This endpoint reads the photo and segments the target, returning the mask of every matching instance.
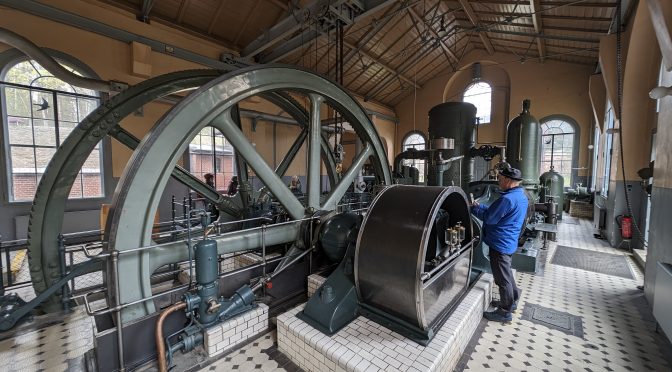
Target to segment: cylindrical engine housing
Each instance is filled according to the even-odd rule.
[[[530,114],[530,99],[523,100],[523,111],[507,125],[507,142],[506,155],[507,161],[512,167],[520,169],[523,177],[522,185],[527,189],[538,195],[540,163],[541,159],[541,128],[537,119]]]
[[[540,203],[546,203],[551,196],[554,202],[558,205],[557,211],[558,215],[558,219],[562,219],[562,210],[564,203],[564,178],[551,167],[551,169],[540,176],[540,184],[541,188],[540,193]]]
[[[392,317],[421,330],[429,330],[445,319],[443,315],[459,301],[461,294],[465,292],[469,281],[471,262],[471,242],[473,234],[469,209],[465,193],[459,187],[431,187],[396,185],[384,189],[373,202],[360,228],[355,255],[355,284],[360,302],[365,307]],[[446,232],[436,225],[437,216],[448,216],[444,226],[465,226],[465,238],[462,242],[462,247],[454,252],[445,266],[430,276],[433,267],[428,263],[435,255],[437,236],[441,240]]]
[[[437,138],[442,137],[454,139],[454,145],[453,149],[447,150],[443,150],[443,155],[444,159],[460,155],[464,155],[461,168],[457,166],[452,167],[444,173],[443,185],[451,185],[451,181],[455,186],[467,187],[468,183],[473,180],[474,159],[468,156],[469,149],[475,145],[476,141],[476,133],[475,129],[476,115],[476,108],[473,104],[462,102],[446,102],[433,107],[429,112],[429,138],[430,142]],[[436,178],[429,176],[428,181]]]

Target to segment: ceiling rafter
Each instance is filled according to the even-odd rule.
[[[543,27],[544,28],[543,24],[541,20],[541,13],[539,13],[541,6],[539,0],[530,0],[530,8],[532,15],[532,23],[534,26],[534,32],[540,34],[544,33]],[[537,49],[539,52],[539,61],[543,64],[546,57],[546,45],[543,38],[537,37]]]
[[[473,26],[476,27],[476,31],[486,48],[489,54],[494,54],[494,49],[491,43],[485,30],[479,30],[480,26],[479,25],[479,20],[478,16],[474,11],[470,4],[469,5],[469,0],[458,0],[463,10],[466,14]]]
[[[547,53],[546,59],[550,60],[555,58],[556,59],[561,55],[567,58],[571,58],[586,59],[585,64],[593,64],[597,62],[592,57],[580,54],[583,51],[574,51],[577,53],[560,52],[559,50],[557,54],[553,53]],[[501,52],[508,52],[512,51],[521,52],[525,53],[528,49],[523,47],[509,46],[501,46],[497,45],[501,48]],[[535,60],[540,58],[538,54],[536,55],[528,56],[524,56],[516,55],[516,57],[520,58],[525,61],[526,60]],[[480,41],[476,41],[473,46],[479,49],[484,49],[484,47]]]
[[[178,24],[181,23],[182,23],[183,19],[190,2],[190,0],[182,0],[180,4],[176,21]]]
[[[399,15],[403,9],[407,6],[406,2],[402,2],[398,9],[390,8],[386,14],[382,18],[372,22],[371,26],[367,32],[365,32],[365,36],[357,42],[355,48],[351,48],[349,52],[344,56],[344,60],[349,60],[358,52],[391,21]],[[326,74],[329,75],[333,70],[335,66],[329,68]]]
[[[384,58],[388,51],[392,48],[399,42],[403,39],[412,28],[414,26],[410,26],[403,32],[399,33],[399,36],[391,43],[387,47],[382,53],[380,53],[381,58]],[[367,83],[372,81],[377,74],[382,71],[382,68],[377,72],[370,78],[365,81],[359,85],[358,90],[363,88]],[[359,80],[364,73],[366,73],[367,69],[363,69],[357,77],[352,80],[355,81]],[[399,24],[404,17],[402,17],[395,26]],[[403,13],[406,15],[406,12]]]
[[[237,45],[239,40],[250,21],[253,15],[256,14],[258,8],[261,2],[261,0],[256,0],[255,4],[246,16],[241,27],[240,27],[238,32],[234,40],[234,44]]]
[[[305,21],[315,18],[317,14],[322,14],[324,9],[330,9],[334,8],[335,4],[328,0],[315,0],[307,6],[296,11],[273,26],[245,47],[241,52],[242,58],[251,58],[263,52],[281,41],[283,42],[260,61],[263,62],[272,62],[280,60],[314,39],[322,36],[324,30],[319,30],[313,27],[303,28]],[[362,12],[353,18],[351,25],[395,3],[395,0],[371,0],[364,3],[366,5]],[[285,38],[293,35],[299,30],[299,34],[286,41],[282,41]]]
[[[412,16],[416,18],[416,19],[424,24],[432,35],[438,40],[439,40],[439,44],[449,60],[452,58],[454,62],[459,62],[459,58],[455,55],[441,39],[441,38],[431,25],[426,23],[424,17],[421,17],[411,8],[408,9]]]
[[[490,29],[488,32],[498,34],[505,34],[509,35],[531,37],[535,37],[553,40],[558,40],[578,42],[599,44],[599,39],[595,38],[580,37],[563,35],[559,35],[541,34],[522,32],[505,30],[495,29]],[[466,27],[462,27],[467,30],[469,30],[472,28]]]
[[[605,17],[579,17],[575,16],[555,15],[544,13],[542,15],[542,19],[552,19],[572,21],[579,21],[586,22],[584,21],[599,22],[611,22],[613,18]],[[516,12],[512,13],[492,11],[487,11],[479,10],[477,15],[484,16],[509,17],[519,18],[528,17],[532,17],[532,13],[524,13]]]
[[[589,33],[602,34],[607,34],[609,30],[605,28],[605,29],[582,28],[576,27],[569,27],[555,26],[544,24],[543,28],[546,30],[553,30],[575,32]],[[533,24],[502,21],[489,21],[487,24],[488,26],[493,25],[498,25],[512,27],[530,28],[534,28]],[[458,17],[457,20],[460,21],[470,21],[465,17]],[[491,41],[493,38],[491,35],[490,37]]]
[[[221,0],[213,16],[210,21],[207,31],[208,34],[212,34],[217,23],[220,17],[223,10],[224,6],[227,2],[226,0]]]
[[[575,7],[587,7],[604,8],[608,7],[615,8],[618,4],[615,2],[610,3],[592,2],[579,2],[575,1],[541,1],[540,4],[542,6],[554,6],[564,7],[568,6]],[[520,0],[471,0],[471,3],[476,4],[506,5],[520,5]]]

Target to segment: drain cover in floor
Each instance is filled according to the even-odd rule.
[[[583,338],[582,318],[568,313],[558,311],[548,308],[526,302],[524,305],[523,312],[521,318],[547,327],[561,331],[568,334]]]
[[[569,247],[559,245],[556,249],[553,257],[549,263],[553,264],[590,271],[624,278],[633,279],[632,273],[628,264],[625,256],[605,253],[600,252]]]

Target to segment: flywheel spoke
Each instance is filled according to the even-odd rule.
[[[321,136],[321,112],[320,114],[321,105],[324,100],[322,96],[313,93],[309,94],[310,100],[310,127],[308,149],[307,189],[308,197],[308,206],[316,210],[319,208],[320,200],[320,182],[321,166],[320,149],[322,137]]]
[[[212,121],[211,125],[220,130],[236,150],[238,154],[242,157],[271,192],[285,208],[290,216],[295,219],[301,219],[304,215],[304,207],[274,171],[264,160],[254,147],[248,140],[243,133],[232,120],[230,110],[226,110]]]
[[[352,165],[349,168],[336,186],[330,193],[322,208],[322,209],[329,210],[335,209],[336,205],[343,197],[365,163],[374,152],[372,147],[368,142],[362,151],[353,161]]]

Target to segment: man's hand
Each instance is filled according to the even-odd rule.
[[[477,202],[479,201],[474,201],[476,200],[472,201],[471,206],[472,207],[476,208],[480,206],[481,205]]]

